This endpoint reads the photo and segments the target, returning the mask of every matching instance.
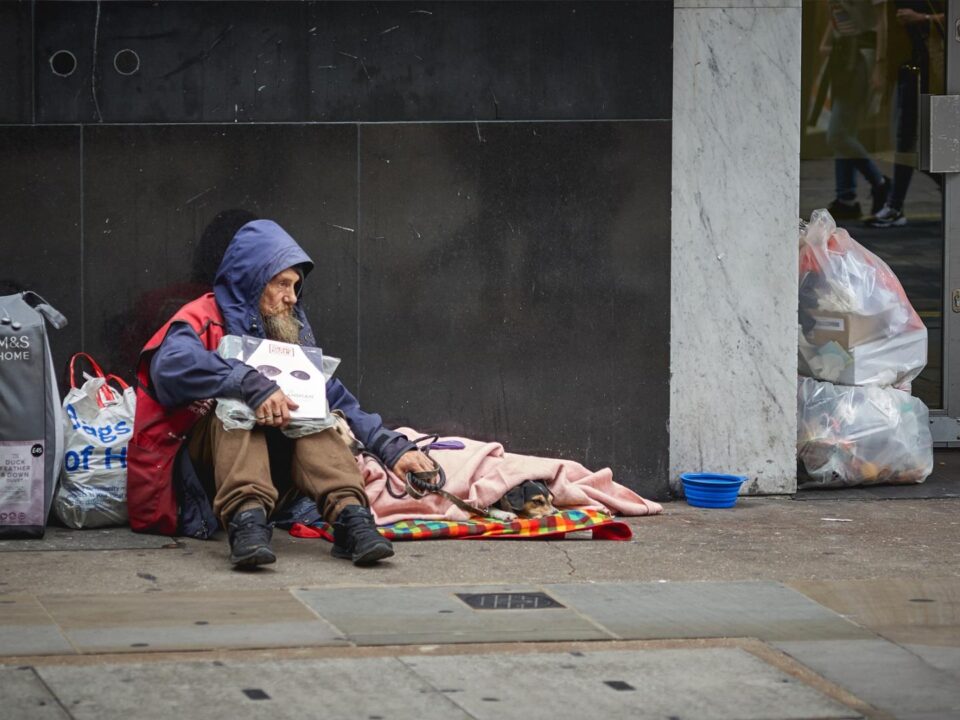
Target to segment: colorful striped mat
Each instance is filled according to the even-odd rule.
[[[608,514],[594,510],[565,510],[544,518],[534,519],[520,519],[510,522],[502,522],[489,519],[462,521],[424,520],[407,520],[378,528],[382,535],[392,540],[409,540],[455,538],[514,539],[557,538],[572,532],[591,530],[593,539],[626,541],[632,537],[632,531],[626,523],[614,519]],[[319,520],[316,524],[308,525],[296,522],[288,529],[291,535],[302,538],[322,538],[332,542],[333,537],[330,525]]]

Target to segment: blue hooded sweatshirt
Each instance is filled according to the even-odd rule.
[[[313,268],[313,263],[297,242],[274,221],[256,220],[246,224],[237,232],[224,254],[214,282],[214,294],[229,334],[265,337],[258,301],[271,277],[289,268],[295,268],[302,276],[297,288],[298,298],[303,290],[303,279]],[[254,410],[279,388],[276,384],[240,360],[222,358],[216,352],[208,351],[188,323],[173,323],[150,362],[150,377],[158,402],[167,407],[181,406],[197,400],[220,397],[239,399]],[[330,409],[343,412],[354,434],[364,446],[391,467],[401,455],[415,447],[403,434],[384,428],[379,414],[363,412],[356,399],[337,378],[331,378],[325,386]],[[300,344],[316,347],[314,335],[299,301],[293,311],[301,323]]]

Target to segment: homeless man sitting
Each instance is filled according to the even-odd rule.
[[[332,428],[294,440],[281,434],[297,406],[274,382],[240,360],[223,358],[215,351],[223,334],[246,335],[314,346],[314,335],[298,302],[304,279],[314,265],[302,248],[276,222],[255,219],[239,229],[226,250],[215,279],[213,291],[182,307],[143,348],[138,367],[139,392],[134,434],[129,447],[128,485],[131,525],[135,530],[206,536],[210,534],[184,526],[211,512],[199,478],[214,478],[213,514],[228,531],[232,563],[242,568],[275,562],[268,518],[277,506],[279,491],[291,485],[316,503],[322,518],[334,526],[333,556],[351,559],[356,565],[371,564],[393,555],[392,544],[378,533],[364,489],[362,476],[350,450]],[[433,465],[404,435],[384,428],[379,415],[364,412],[355,398],[336,377],[325,384],[329,408],[341,411],[359,441],[399,475],[432,469]],[[215,398],[237,398],[253,409],[257,424],[250,430],[227,430],[211,408]],[[183,480],[187,476],[196,483],[192,488]]]

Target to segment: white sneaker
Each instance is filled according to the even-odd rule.
[[[907,224],[907,219],[901,210],[896,209],[886,203],[881,210],[875,215],[864,221],[864,224],[869,227],[879,228],[898,227],[903,226]]]

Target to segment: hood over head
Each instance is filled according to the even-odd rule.
[[[225,252],[214,281],[214,294],[225,321],[227,333],[231,334],[264,337],[263,322],[259,309],[259,301],[267,282],[278,273],[289,268],[295,268],[301,276],[301,284],[298,290],[298,298],[302,291],[302,280],[313,268],[312,260],[290,235],[274,221],[261,219],[246,223],[237,231]],[[294,313],[303,325],[301,332],[301,344],[315,345],[311,329],[299,301],[294,308]]]

